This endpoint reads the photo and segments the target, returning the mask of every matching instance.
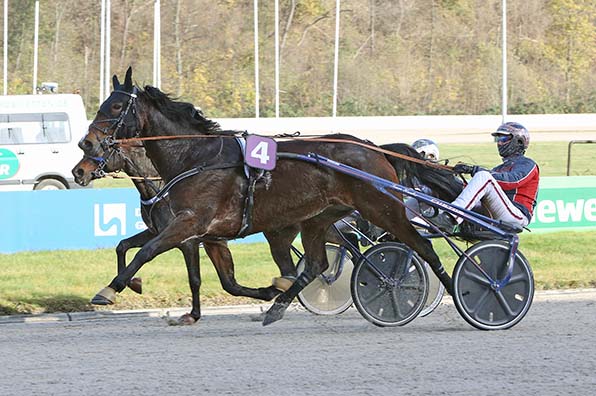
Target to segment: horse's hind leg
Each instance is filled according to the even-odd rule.
[[[337,216],[335,211],[331,211],[320,215],[307,221],[302,224],[302,242],[304,247],[306,262],[305,269],[297,278],[293,285],[286,291],[276,298],[274,303],[267,312],[263,320],[263,326],[267,325],[281,319],[289,305],[300,292],[307,285],[318,275],[327,269],[328,265],[325,247],[325,235],[328,228],[334,221],[350,212],[348,211]]]
[[[282,291],[289,289],[295,280],[296,276],[296,268],[294,264],[290,250],[293,242],[300,230],[300,225],[293,225],[279,231],[271,232],[264,232],[264,234],[269,243],[270,251],[273,259],[280,271],[281,277],[272,279],[274,286]]]
[[[192,241],[188,241],[179,246],[179,248],[183,254],[187,270],[192,299],[192,308],[190,313],[182,315],[178,320],[178,324],[190,325],[195,323],[201,318],[200,297],[201,276],[200,273],[200,264],[199,243]]]
[[[238,284],[235,278],[235,273],[233,259],[231,254],[225,242],[205,242],[204,247],[207,254],[211,260],[218,274],[221,284],[225,291],[234,296],[241,296],[254,298],[267,301],[271,300],[281,292],[273,286],[263,288],[250,288]]]

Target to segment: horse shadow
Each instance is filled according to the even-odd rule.
[[[94,309],[89,300],[75,295],[63,294],[41,297],[22,298],[17,300],[8,299],[0,302],[0,315],[34,314],[45,313],[63,313],[87,311],[93,311]]]

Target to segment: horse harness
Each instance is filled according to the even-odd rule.
[[[109,160],[116,152],[127,161],[134,166],[134,163],[123,154],[119,144],[128,143],[132,141],[155,140],[175,138],[198,137],[200,136],[194,135],[140,138],[137,118],[136,103],[138,89],[134,86],[132,92],[116,89],[112,93],[120,93],[129,96],[125,109],[115,118],[109,118],[94,122],[90,125],[96,137],[100,142],[100,147],[108,154],[104,156],[92,156],[84,154],[84,156],[97,162],[98,166],[93,172],[94,176],[99,178],[105,176],[104,168]],[[156,195],[150,199],[141,201],[142,206],[149,209],[149,222],[152,217],[151,213],[155,204],[165,198],[173,187],[182,180],[212,170],[236,168],[242,166],[248,181],[245,197],[241,225],[237,235],[233,239],[243,237],[251,233],[254,204],[254,193],[256,189],[257,182],[264,180],[266,188],[269,184],[271,175],[269,171],[250,167],[243,161],[212,165],[203,164],[183,172],[171,179],[163,188],[159,189],[153,185]],[[396,153],[366,143],[326,138],[314,138],[313,141],[351,143],[367,147],[379,152],[414,162],[419,162],[429,166],[440,168],[452,168],[444,165],[432,164],[427,161]],[[117,139],[116,136],[123,126],[136,130],[132,139]],[[234,136],[239,145],[242,156],[244,161],[246,144],[245,139],[248,133],[244,132],[241,137]],[[108,109],[103,108],[107,101],[100,107],[99,112],[108,116]],[[112,122],[109,126],[100,129],[96,123]],[[278,136],[286,138],[297,139],[296,134]],[[95,130],[106,136],[102,139]],[[214,238],[219,240],[228,238]],[[114,130],[110,135],[109,130]],[[148,178],[143,178],[149,182]],[[147,225],[152,228],[152,224]]]
[[[148,177],[142,177],[156,192],[155,196],[147,200],[140,200],[143,209],[148,211],[149,228],[154,230],[152,218],[152,212],[155,204],[168,196],[170,190],[179,182],[190,177],[198,175],[206,171],[244,167],[244,173],[248,180],[247,188],[243,211],[241,226],[237,235],[232,239],[241,238],[249,234],[252,228],[252,217],[254,206],[254,194],[257,182],[262,179],[267,180],[267,186],[270,181],[270,173],[264,170],[249,167],[242,161],[235,161],[222,164],[210,165],[203,164],[178,174],[160,189],[155,186]],[[106,175],[104,170],[110,158],[117,152],[123,159],[136,168],[135,164],[122,151],[116,136],[123,126],[132,127],[135,131],[134,139],[139,139],[139,131],[136,118],[137,113],[135,103],[137,96],[138,89],[134,86],[132,93],[122,90],[114,90],[113,92],[124,94],[129,97],[125,108],[117,118],[109,118],[94,122],[90,126],[106,155],[102,156],[95,156],[84,154],[85,158],[91,159],[98,163],[97,167],[92,173],[95,177],[100,178]],[[245,132],[243,137],[236,137],[242,156],[245,156]],[[107,127],[101,128],[96,123],[112,122]],[[100,107],[99,112],[107,116],[107,110]],[[95,130],[106,136],[102,139]],[[220,240],[225,238],[214,238]]]
[[[266,180],[267,186],[270,181],[270,173],[260,169],[251,168],[241,161],[236,161],[222,164],[212,165],[201,165],[181,173],[174,177],[159,190],[157,191],[156,195],[147,200],[141,199],[141,204],[149,213],[148,217],[151,222],[152,217],[151,213],[154,207],[154,205],[166,197],[171,189],[178,183],[187,178],[198,175],[206,171],[235,168],[243,166],[245,174],[248,180],[247,189],[244,204],[241,226],[239,231],[236,236],[230,239],[242,238],[250,234],[252,227],[252,217],[254,206],[254,194],[257,182],[262,179]],[[244,138],[236,138],[241,150],[242,157],[245,151],[245,143]],[[217,237],[211,239],[222,240],[227,238],[221,238]]]

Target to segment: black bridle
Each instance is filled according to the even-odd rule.
[[[90,155],[84,154],[84,158],[90,159],[96,162],[97,166],[95,170],[90,173],[96,178],[103,178],[106,174],[104,170],[110,158],[116,153],[129,162],[132,163],[122,152],[116,142],[118,132],[125,126],[134,130],[134,136],[139,135],[136,105],[137,93],[138,89],[134,86],[132,92],[116,89],[111,94],[118,93],[124,94],[129,97],[125,109],[121,112],[117,118],[107,118],[92,122],[88,129],[93,132],[96,138],[99,142],[99,145],[103,151],[103,155]],[[101,109],[109,102],[106,100],[99,109],[99,113],[109,117],[106,109]],[[111,124],[103,128],[97,124],[109,123]],[[99,136],[98,131],[103,135]]]

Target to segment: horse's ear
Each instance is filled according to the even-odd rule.
[[[127,70],[127,71],[125,76],[124,87],[126,91],[132,91],[133,87],[132,78],[132,67],[130,66]]]
[[[116,90],[119,88],[120,84],[118,79],[116,75],[114,74],[112,78],[113,85],[113,89]]]

